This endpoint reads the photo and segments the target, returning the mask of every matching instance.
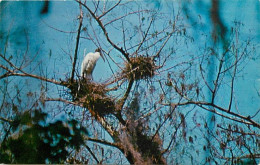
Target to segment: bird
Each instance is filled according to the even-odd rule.
[[[85,49],[84,52],[84,58],[81,65],[81,78],[91,80],[93,80],[92,74],[94,69],[96,65],[97,60],[101,57],[99,56],[101,56],[105,63],[105,60],[101,52],[101,49],[99,48],[98,47],[95,51],[95,53],[91,52],[89,52],[86,56],[85,53]]]

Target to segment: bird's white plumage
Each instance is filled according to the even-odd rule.
[[[85,51],[84,52],[84,57],[81,67],[81,77],[83,78],[92,79],[92,74],[94,69],[96,65],[97,60],[100,58],[100,52],[94,52],[96,53],[91,52],[86,55],[85,55]]]

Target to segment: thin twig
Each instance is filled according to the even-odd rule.
[[[61,30],[50,25],[41,18],[41,20],[44,24],[50,28],[62,33],[69,33],[70,34],[77,33],[77,31],[67,31]]]
[[[251,125],[255,127],[260,128],[260,124],[252,120],[250,117],[246,117],[230,111],[230,112],[227,110],[217,105],[211,103],[200,101],[187,101],[189,102],[180,103],[175,106],[192,105],[196,105],[206,110],[223,117],[234,121],[246,124]],[[215,108],[219,110],[235,117],[237,117],[238,118],[233,118],[229,116],[223,114],[216,111]],[[207,106],[214,108],[215,109],[211,109],[204,107]]]
[[[247,132],[241,132],[237,130],[234,130],[222,127],[221,125],[217,125],[217,127],[222,129],[226,131],[237,133],[244,135],[251,135],[255,136],[260,137],[260,134],[256,134],[254,131],[253,133]]]
[[[109,142],[105,140],[102,140],[94,138],[89,137],[85,137],[85,140],[98,143],[112,147],[118,147],[118,144],[117,143]]]
[[[150,22],[145,34],[141,42],[140,42],[138,47],[135,52],[137,55],[137,53],[145,41],[151,26],[154,21],[154,16],[153,16]]]
[[[120,109],[122,109],[130,93],[132,86],[134,82],[133,78],[132,77],[129,81],[128,87],[122,99],[119,101],[120,105]]]
[[[147,12],[150,10],[142,10],[138,11],[130,12],[124,15],[114,19],[104,24],[104,27],[116,21],[121,20],[121,19],[130,15],[135,14],[141,12]]]
[[[112,10],[117,6],[118,6],[121,1],[122,0],[119,0],[116,4],[105,12],[97,18],[100,19]]]
[[[87,144],[84,143],[84,145],[90,153],[97,163],[98,164],[100,164],[100,162],[95,155],[87,145]]]
[[[53,101],[62,102],[67,104],[71,104],[76,106],[80,106],[83,107],[83,105],[79,102],[74,102],[70,101],[60,98],[45,98],[44,101]]]
[[[211,102],[214,103],[216,94],[217,94],[217,90],[220,85],[219,80],[221,74],[222,66],[223,68],[224,58],[228,51],[228,49],[226,49],[225,52],[224,51],[220,60],[218,71],[216,79],[214,83],[214,88],[212,94],[212,98]]]
[[[159,57],[160,54],[162,50],[167,43],[169,39],[170,39],[172,35],[175,31],[172,31],[168,36],[164,42],[159,50],[154,57]]]

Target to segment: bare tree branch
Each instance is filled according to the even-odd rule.
[[[97,163],[98,164],[100,164],[100,162],[95,155],[88,146],[89,145],[85,144],[84,145],[90,153]]]
[[[80,37],[81,30],[83,19],[83,13],[81,3],[79,3],[80,13],[78,20],[79,18],[79,25],[77,35],[76,42],[76,46],[75,50],[73,64],[71,65],[73,65],[72,67],[71,80],[69,81],[73,82],[75,71],[76,64],[78,52],[78,49]]]
[[[254,121],[249,117],[246,117],[236,113],[232,112],[229,111],[221,107],[211,103],[199,101],[187,101],[189,102],[180,103],[175,106],[190,105],[196,105],[208,111],[209,111],[218,115],[234,121],[246,124],[251,125],[255,127],[260,128],[260,124]],[[237,117],[238,118],[234,118],[224,115],[223,114],[218,112],[214,109],[211,109],[204,107],[207,106],[215,108],[219,110],[235,117]]]
[[[61,98],[46,98],[43,100],[47,101],[51,101],[49,102],[53,101],[62,102],[64,103],[73,105],[83,107],[83,104],[79,102],[75,102],[66,100]]]
[[[41,20],[46,26],[50,27],[50,28],[62,33],[68,33],[71,34],[79,32],[77,31],[68,31],[62,30],[52,26],[46,22],[42,19]]]
[[[82,3],[81,1],[77,0],[75,0],[87,9],[91,15],[97,22],[101,28],[108,42],[117,50],[122,53],[122,55],[126,58],[129,63],[130,61],[128,53],[126,53],[123,49],[119,47],[114,43],[113,43],[108,35],[108,33],[105,28],[102,22],[92,11],[87,5]]]
[[[5,122],[12,123],[14,121],[1,117],[0,115],[0,120],[4,121]]]
[[[223,53],[221,58],[220,61],[218,68],[217,76],[215,81],[214,82],[214,89],[213,89],[211,102],[214,104],[216,93],[217,95],[217,90],[219,86],[220,86],[219,81],[220,76],[223,64],[225,55],[226,53]],[[227,52],[227,50],[225,51]]]
[[[104,16],[111,11],[117,6],[121,3],[121,0],[119,0],[115,5],[106,11],[97,18],[100,19]],[[94,13],[95,13],[95,12],[94,11]]]
[[[123,97],[119,102],[120,108],[118,109],[122,109],[125,103],[125,102],[127,99],[130,93],[132,86],[134,82],[133,78],[132,77],[129,81],[128,87]]]
[[[64,82],[53,80],[55,79],[50,79],[36,75],[27,73],[23,72],[25,73],[17,73],[12,71],[11,73],[7,73],[1,76],[0,75],[0,79],[2,78],[14,76],[27,77],[29,77],[44,81],[58,85],[65,86]]]
[[[104,24],[104,28],[105,27],[110,24],[116,21],[121,20],[121,19],[130,15],[142,12],[148,12],[148,10],[139,10],[141,11],[136,11],[130,12],[124,15],[114,19]]]
[[[151,26],[154,20],[154,16],[153,16],[149,24],[144,36],[142,40],[139,44],[138,48],[136,49],[135,53],[137,56],[137,53],[145,41]]]
[[[253,133],[247,132],[242,132],[237,130],[233,130],[228,128],[225,128],[218,124],[217,127],[222,129],[226,131],[237,133],[244,135],[251,135],[255,136],[260,137],[260,134],[256,134],[254,131]]]
[[[118,139],[117,135],[119,134],[108,124],[104,118],[105,117],[102,117],[97,114],[93,114],[93,115],[97,120],[103,127],[111,136],[113,138],[116,140]],[[78,106],[85,107],[83,104],[84,103],[77,102],[73,102],[69,101],[59,98],[46,98],[45,101],[56,101],[63,102],[67,104],[70,104]]]
[[[93,142],[95,142],[105,145],[118,148],[119,147],[118,143],[109,142],[105,140],[102,140],[94,138],[89,137],[85,137],[85,140]]]

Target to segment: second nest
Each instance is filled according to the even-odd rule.
[[[130,58],[130,63],[126,63],[125,66],[124,71],[123,69],[123,74],[126,74],[128,79],[138,80],[151,78],[155,75],[155,71],[157,67],[154,62],[152,58],[151,57],[147,57],[139,56],[141,57],[136,57]]]

